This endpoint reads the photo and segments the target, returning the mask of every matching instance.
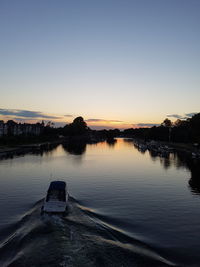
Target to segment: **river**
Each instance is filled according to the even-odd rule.
[[[147,151],[139,151],[131,139],[118,138],[113,142],[101,142],[97,144],[75,144],[59,145],[48,151],[38,154],[31,154],[0,160],[0,266],[88,266],[200,266],[200,241],[199,237],[200,229],[200,165],[198,161],[179,153],[171,153],[165,156],[155,155]],[[70,196],[70,213],[65,217],[40,215],[40,210],[49,185],[52,180],[63,180],[67,182]]]

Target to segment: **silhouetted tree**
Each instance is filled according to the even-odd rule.
[[[172,125],[171,119],[170,121],[167,117],[162,123],[161,125],[165,127],[171,127]]]
[[[86,134],[86,133],[88,130],[87,124],[86,123],[82,117],[78,117],[76,118],[75,118],[73,122],[70,124],[65,126],[64,129],[64,134],[66,135],[73,136]]]
[[[190,132],[190,136],[193,142],[198,142],[199,144],[200,140],[200,113],[197,113],[199,114],[195,114],[190,120],[189,118],[189,126],[191,131]]]
[[[178,119],[174,124],[167,118],[162,122],[160,126],[154,126],[150,128],[144,128],[134,129],[132,128],[124,130],[123,135],[129,137],[134,137],[143,139],[148,140],[148,139],[153,140],[167,141],[182,142],[186,143],[188,142],[192,142],[199,143],[200,145],[200,113],[193,115],[192,117],[185,120],[182,120]]]

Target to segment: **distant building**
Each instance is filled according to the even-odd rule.
[[[2,120],[0,120],[0,137],[3,136],[4,132],[4,121]]]
[[[44,123],[29,124],[27,123],[16,123],[15,121],[11,120],[7,121],[5,124],[3,120],[0,120],[0,137],[5,136],[18,136],[22,135],[27,136],[34,135],[32,136],[37,136],[41,135],[44,129]]]
[[[8,134],[8,127],[6,123],[5,124],[3,120],[0,120],[0,137],[1,137]]]

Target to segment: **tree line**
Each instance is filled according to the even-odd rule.
[[[154,126],[150,128],[132,128],[123,130],[115,129],[93,130],[88,127],[87,124],[81,116],[74,119],[72,123],[67,124],[63,127],[55,128],[53,124],[50,122],[43,126],[43,130],[41,135],[37,137],[26,136],[9,136],[4,138],[0,138],[0,144],[5,144],[19,141],[22,143],[26,141],[29,142],[34,140],[39,141],[51,140],[60,137],[81,138],[87,141],[98,140],[111,140],[116,137],[131,137],[138,138],[146,140],[154,140],[175,142],[190,143],[192,142],[200,144],[200,113],[197,113],[190,118],[181,120],[180,118],[173,123],[170,119],[166,118],[159,126]]]
[[[200,143],[200,113],[197,113],[190,118],[184,119],[177,119],[173,124],[170,119],[166,118],[159,126],[154,126],[150,128],[142,128],[134,129],[132,128],[124,130],[123,133],[124,136],[130,136],[147,140],[151,140],[168,141],[172,142],[193,143]]]

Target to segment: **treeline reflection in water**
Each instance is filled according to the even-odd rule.
[[[5,151],[0,153],[0,160],[8,159],[13,158],[19,156],[24,156],[28,154],[38,155],[42,156],[45,155],[52,154],[56,148],[61,144],[59,143],[45,143],[45,144],[27,145],[22,146],[11,149],[5,150]]]
[[[134,143],[134,147],[142,154],[149,153],[150,157],[152,161],[159,161],[163,168],[166,169],[171,168],[169,167],[173,166],[179,169],[180,168],[185,168],[189,170],[191,174],[191,178],[190,176],[189,179],[188,184],[192,193],[200,195],[200,159],[195,159],[191,157],[191,154],[184,152],[175,150],[172,152],[168,152],[160,154],[160,153],[153,150],[142,149],[136,145]],[[130,142],[130,140],[126,140],[126,142]]]

